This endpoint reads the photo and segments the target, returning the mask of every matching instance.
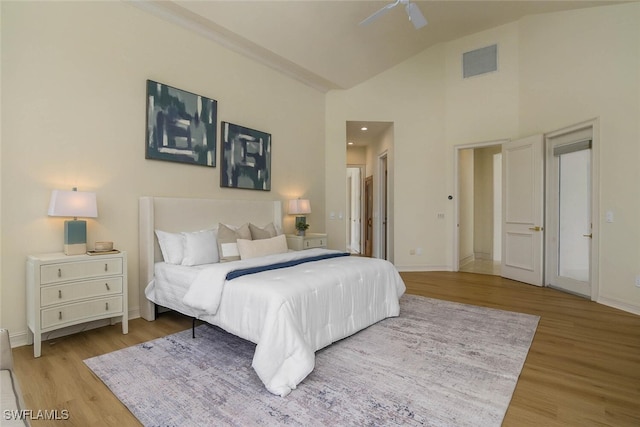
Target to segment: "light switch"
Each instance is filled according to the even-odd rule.
[[[609,223],[613,223],[614,221],[614,215],[612,211],[607,211],[606,214],[606,222]]]

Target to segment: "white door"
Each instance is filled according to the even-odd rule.
[[[546,283],[550,286],[589,298],[595,295],[592,288],[592,261],[594,256],[593,245],[594,228],[592,223],[593,167],[593,127],[589,127],[547,136],[547,190],[548,194],[547,219],[548,228]]]
[[[362,167],[348,166],[347,169],[347,211],[349,216],[349,220],[347,224],[348,248],[351,253],[361,254],[361,227],[362,223],[361,216],[361,210],[362,198],[361,194],[362,180],[361,175]]]
[[[507,278],[539,286],[543,286],[544,216],[544,151],[542,134],[506,143],[502,145],[502,168],[503,174],[502,185],[503,195],[501,276]]]

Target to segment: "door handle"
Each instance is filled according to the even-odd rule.
[[[592,233],[590,234],[583,234],[584,237],[587,237],[592,238]]]
[[[529,230],[536,231],[542,231],[543,229],[543,227],[537,226],[533,227],[529,227]]]

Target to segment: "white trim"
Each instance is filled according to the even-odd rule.
[[[359,199],[359,212],[360,214],[358,219],[359,221],[360,234],[359,243],[359,253],[364,255],[364,245],[365,221],[364,217],[365,209],[365,199],[364,201],[365,184],[366,164],[347,164],[347,169],[351,168],[355,168],[359,169],[360,178],[359,185],[359,192],[360,190]],[[349,231],[347,231],[347,235],[350,239],[351,236]],[[350,227],[350,223],[347,227],[349,230],[351,226]],[[350,247],[350,240],[347,246]]]
[[[390,193],[391,189],[389,177],[389,150],[385,150],[381,153],[377,155],[377,204],[374,197],[374,213],[375,211],[374,220],[375,229],[374,232],[374,238],[375,248],[373,256],[377,258],[384,258],[385,249],[382,244],[386,245],[387,260],[393,263],[390,247],[391,214],[390,203]],[[387,190],[386,211],[387,215],[386,218],[387,222],[386,226],[387,232],[384,238],[384,244],[382,239],[384,229],[383,222],[383,218],[385,210],[385,206],[383,206],[384,196],[384,190],[385,186]],[[382,168],[383,160],[386,164],[387,175],[385,184],[385,178],[384,169]]]
[[[640,307],[635,306],[623,301],[613,298],[603,297],[599,297],[595,302],[617,309],[637,315],[640,315]]]
[[[396,269],[400,272],[429,272],[446,271],[451,272],[453,270],[451,265],[432,266],[418,265],[395,265]]]

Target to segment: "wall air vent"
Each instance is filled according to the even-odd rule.
[[[497,71],[497,44],[492,45],[463,53],[462,61],[463,67],[463,78],[467,78],[491,72]]]

